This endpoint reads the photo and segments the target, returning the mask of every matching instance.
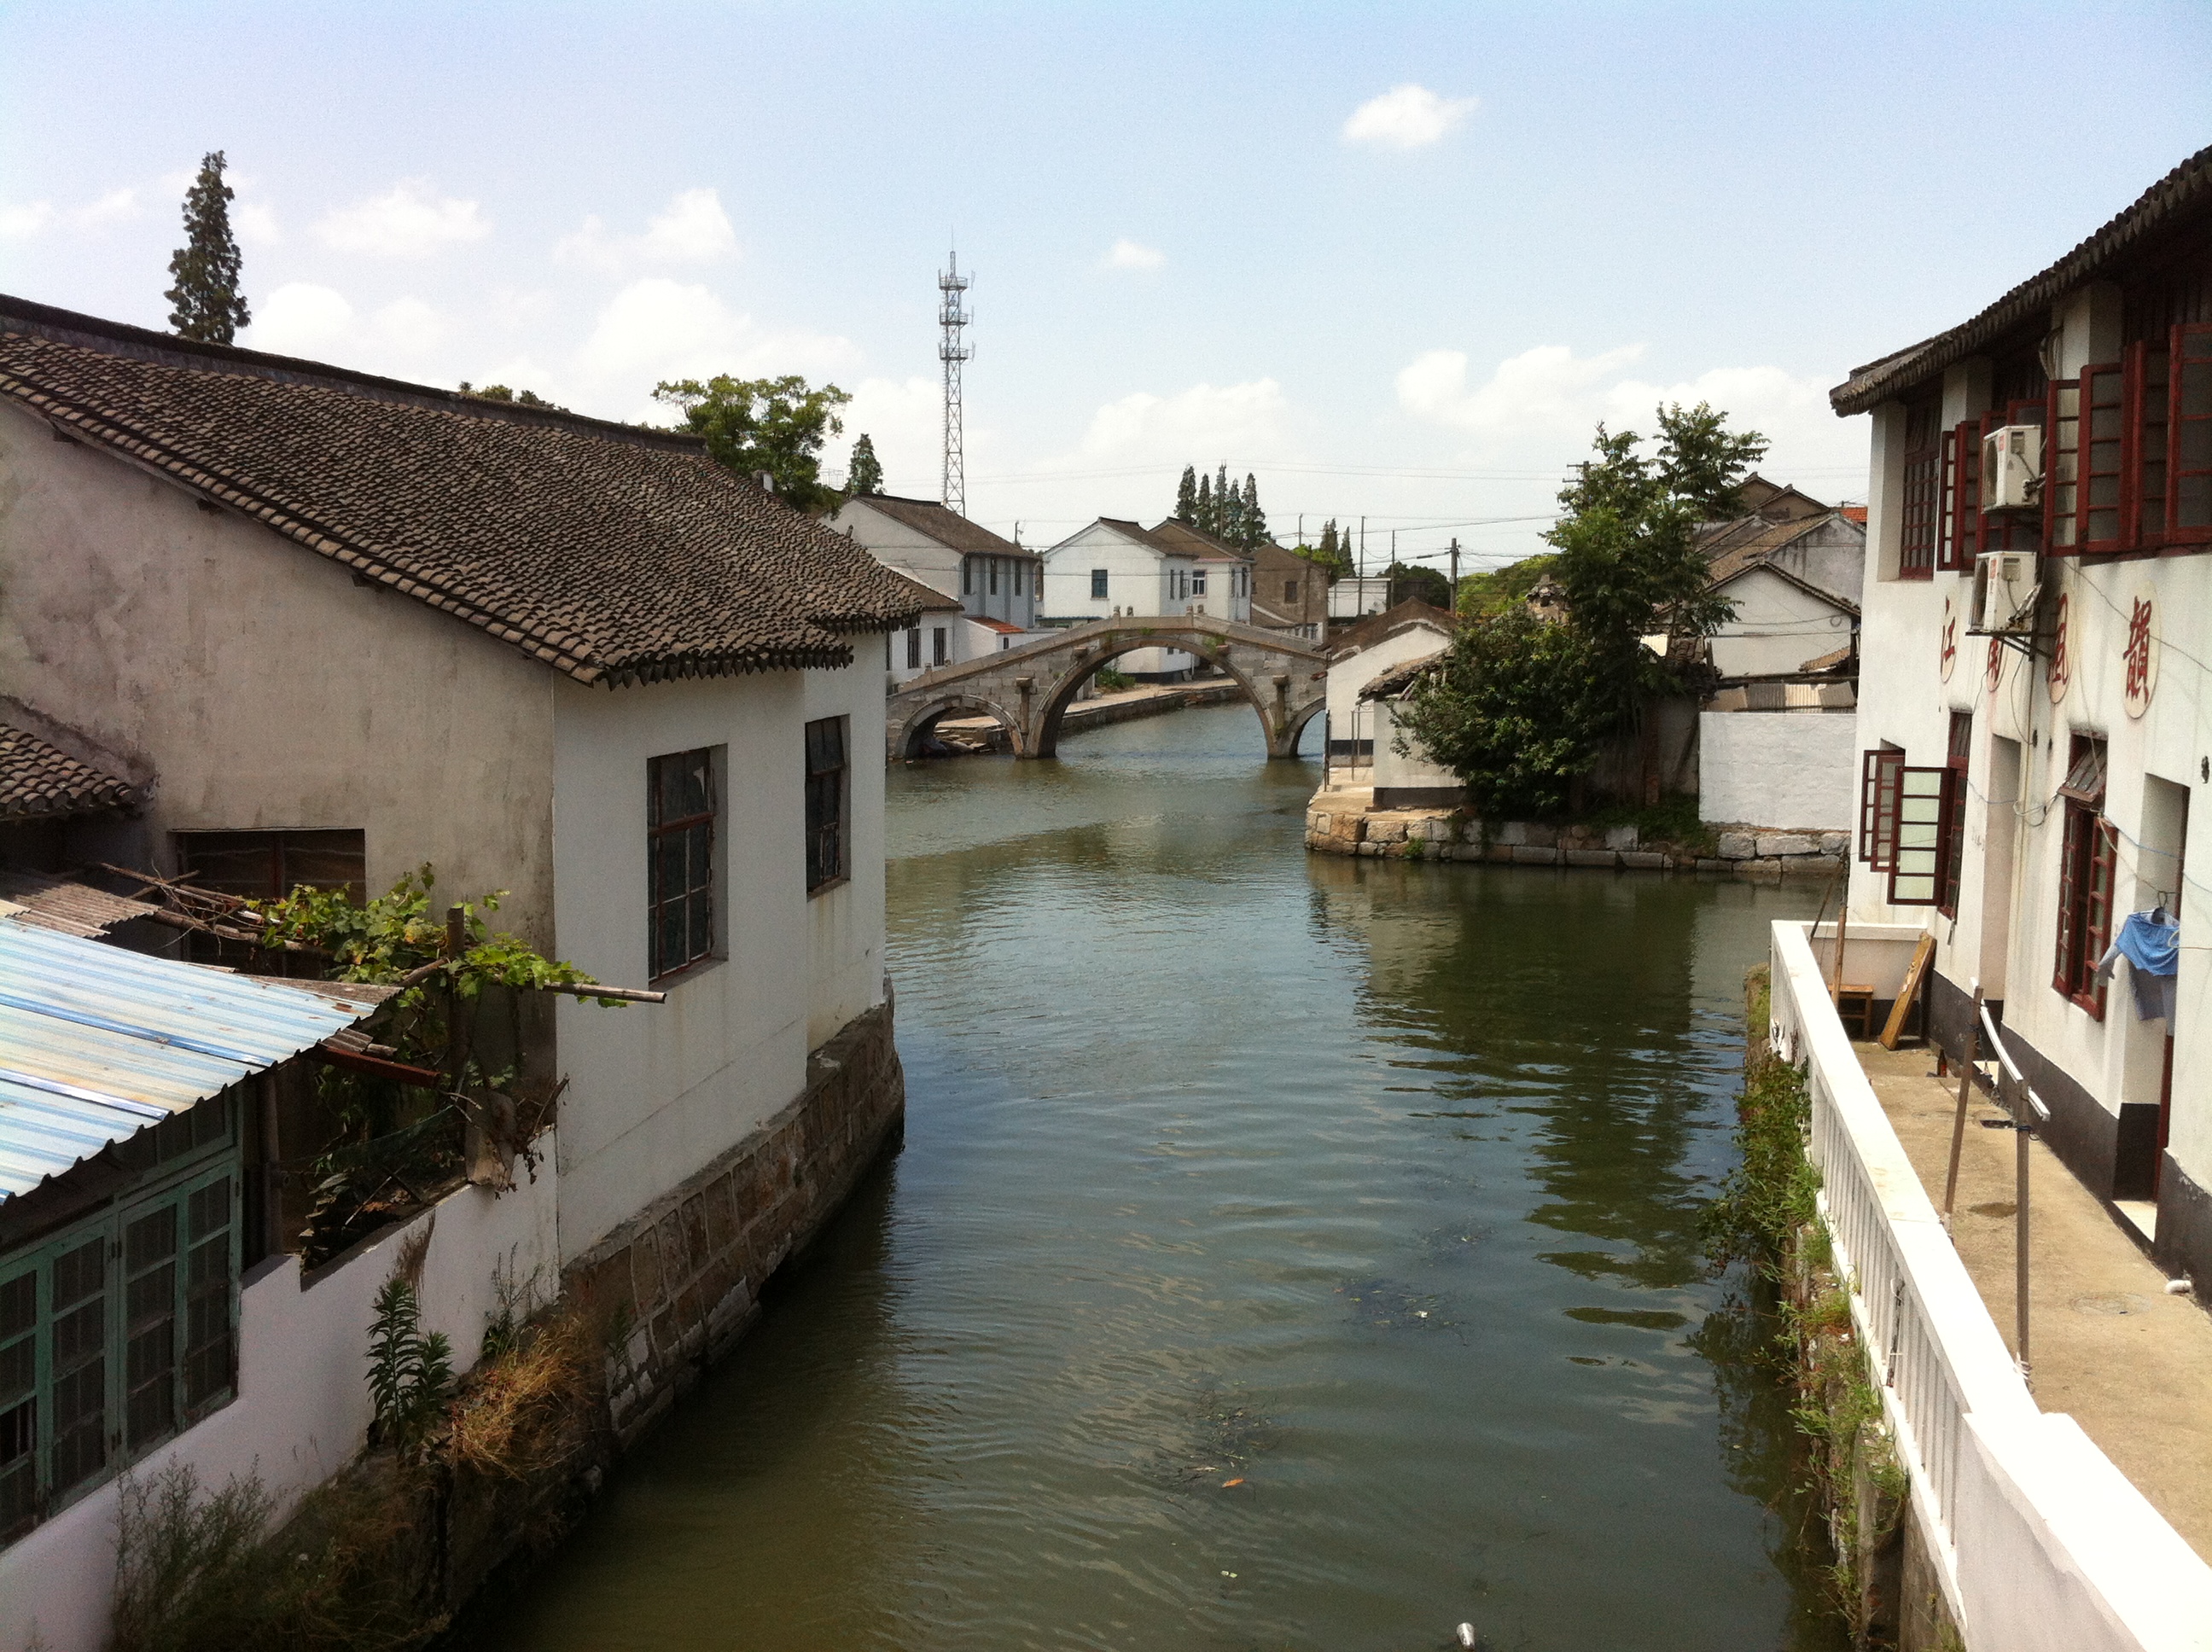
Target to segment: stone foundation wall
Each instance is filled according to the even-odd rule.
[[[563,1287],[611,1331],[606,1391],[612,1426],[623,1444],[635,1439],[734,1342],[757,1314],[760,1287],[790,1255],[805,1246],[848,1196],[865,1169],[903,1131],[904,1074],[893,1041],[893,1005],[888,1002],[857,1018],[810,1058],[807,1085],[800,1095],[744,1139],[618,1229],[568,1269]]]
[[[1706,853],[1676,844],[1641,842],[1634,826],[1607,829],[1529,822],[1487,822],[1469,817],[1464,810],[1373,810],[1364,807],[1365,793],[1317,794],[1308,806],[1305,841],[1311,852],[1366,857],[1659,871],[1692,871],[1756,880],[1830,873],[1844,864],[1849,850],[1848,835],[1723,831],[1718,835],[1717,853]]]

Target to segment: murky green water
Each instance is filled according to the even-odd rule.
[[[1727,1168],[1729,1105],[1741,1047],[1739,983],[1771,918],[1810,909],[1812,895],[1689,880],[1309,859],[1298,841],[1312,765],[1267,765],[1251,712],[1232,706],[1109,729],[1067,743],[1060,762],[951,762],[892,774],[891,946],[910,1098],[907,1143],[779,1291],[757,1333],[627,1465],[590,1526],[551,1563],[501,1640],[509,1649],[1328,1649],[1442,1648],[1465,1619],[1499,1649],[1831,1649],[1796,1560],[1782,1409],[1746,1352],[1754,1331],[1698,1265],[1693,1210]]]

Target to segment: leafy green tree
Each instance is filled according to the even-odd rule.
[[[857,439],[851,453],[845,491],[850,497],[876,495],[883,493],[883,472],[869,434],[862,433]]]
[[[224,181],[225,154],[217,150],[205,155],[198,177],[186,193],[182,210],[186,243],[173,254],[168,268],[175,283],[164,295],[172,305],[171,326],[179,336],[188,339],[228,344],[252,320],[248,303],[239,290],[242,259],[229,223],[228,207],[234,192]]]
[[[1324,525],[1319,545],[1301,544],[1293,548],[1294,553],[1326,571],[1331,582],[1351,574],[1353,570],[1346,540],[1341,537],[1333,519]]]
[[[1448,610],[1451,605],[1450,585],[1446,574],[1433,568],[1394,561],[1385,571],[1391,602],[1419,600]]]
[[[1174,513],[1175,519],[1188,525],[1195,522],[1198,508],[1198,483],[1194,466],[1186,465],[1179,483]]]
[[[1614,708],[1594,649],[1571,627],[1545,623],[1518,606],[1464,623],[1433,670],[1398,706],[1395,747],[1410,756],[1412,741],[1466,781],[1477,811],[1490,818],[1555,815],[1569,805],[1576,777],[1588,771],[1613,723]]]
[[[461,381],[458,387],[462,393],[479,398],[561,411],[568,411],[566,408],[542,398],[526,388],[518,390],[501,384],[491,384],[476,387],[467,381]]]
[[[1545,536],[1557,554],[1553,573],[1565,594],[1571,625],[1593,650],[1623,727],[1633,725],[1644,699],[1678,687],[1664,664],[1642,644],[1647,635],[1709,636],[1734,616],[1734,604],[1711,589],[1708,562],[1697,542],[1696,527],[1737,499],[1741,479],[1767,446],[1758,432],[1729,433],[1723,416],[1704,404],[1686,414],[1678,405],[1659,409],[1660,434],[1656,455],[1646,458],[1635,433],[1597,430],[1595,459],[1582,463],[1559,495],[1564,513]]]
[[[714,459],[748,481],[759,472],[767,471],[780,498],[797,510],[810,512],[834,507],[839,496],[819,479],[820,452],[825,441],[843,431],[838,410],[852,398],[832,383],[816,389],[797,374],[749,381],[720,374],[708,380],[687,380],[657,384],[654,398],[681,409],[688,428],[702,436]]]
[[[1255,479],[1249,471],[1243,483],[1240,525],[1242,536],[1236,543],[1248,549],[1254,547],[1270,538],[1265,516],[1260,507]]]
[[[1460,586],[1459,612],[1468,618],[1493,614],[1523,603],[1538,583],[1556,567],[1557,556],[1541,552],[1497,568],[1464,574]]]

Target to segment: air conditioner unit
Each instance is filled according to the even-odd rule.
[[[2029,508],[2039,505],[2042,478],[2042,428],[2036,424],[2002,426],[1984,436],[1980,471],[1980,507],[1985,511]]]
[[[1978,633],[2031,630],[2038,592],[2037,557],[2033,552],[2007,551],[1982,554],[1976,560],[1970,630]]]

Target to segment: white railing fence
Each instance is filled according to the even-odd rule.
[[[1972,1652],[2203,1652],[2212,1648],[2212,1571],[2069,1418],[2040,1412],[1869,1083],[1835,1011],[1805,922],[1772,926],[1770,1042],[1776,1053],[1806,1070],[1812,1105],[1808,1154],[1823,1179],[1819,1207],[1833,1245],[1838,1276],[1851,1283],[1851,1312],[1912,1487],[1912,1508],[1948,1605]]]

